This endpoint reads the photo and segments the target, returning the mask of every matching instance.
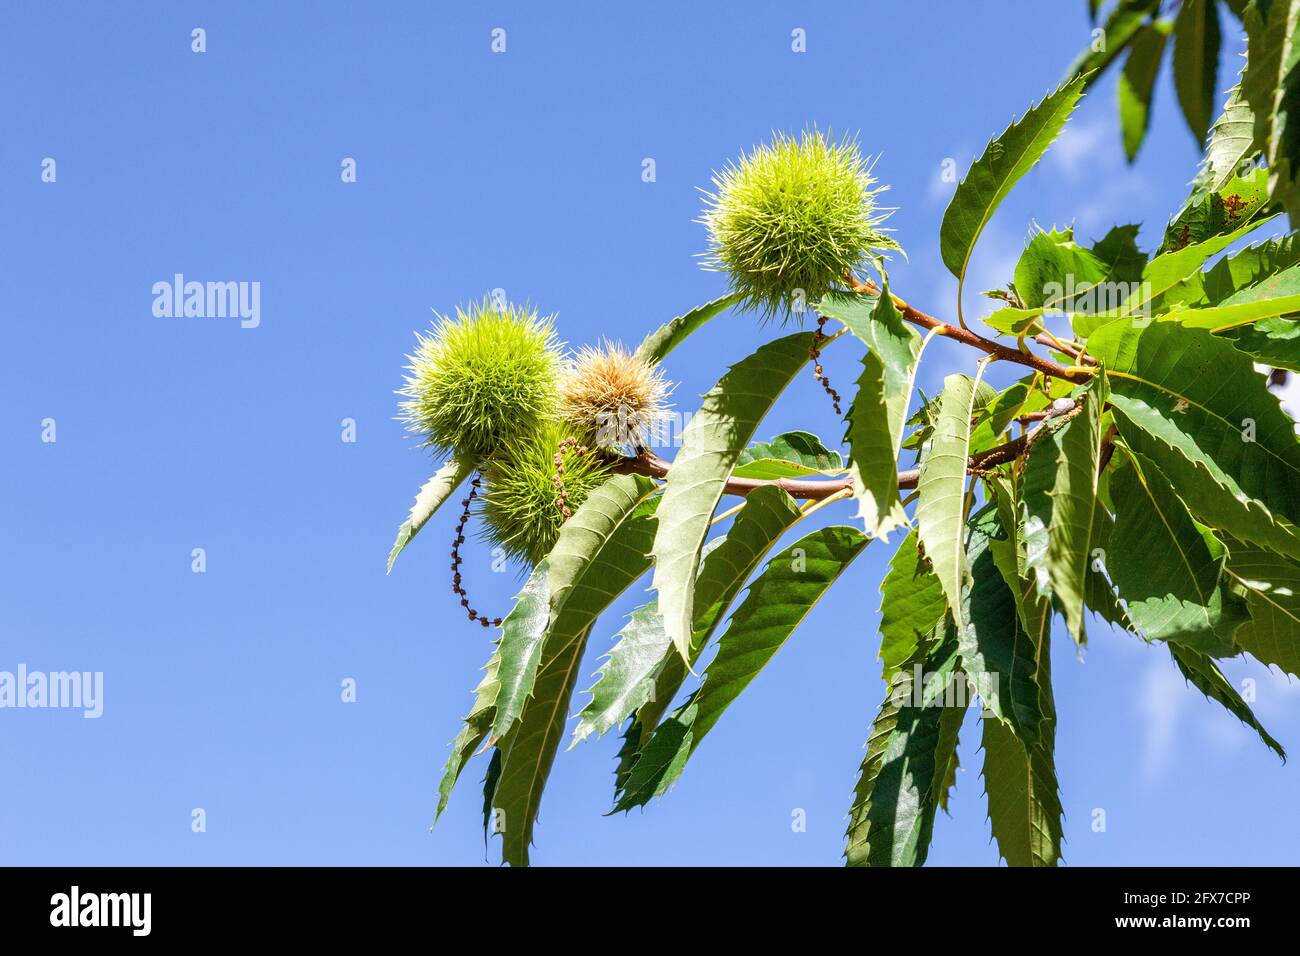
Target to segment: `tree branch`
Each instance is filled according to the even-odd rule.
[[[732,477],[727,480],[723,493],[744,497],[759,487],[774,485],[784,490],[794,498],[808,500],[823,500],[852,487],[849,477],[830,479],[765,479]],[[994,466],[1014,460],[1035,440],[1041,428],[1058,426],[1047,422],[1063,423],[1078,414],[1083,404],[1077,399],[1073,404],[1046,413],[1043,423],[1037,428],[1003,444],[971,456],[967,463],[967,473],[979,473]],[[615,465],[616,472],[638,474],[659,479],[666,479],[672,464],[647,449],[635,457],[620,459]],[[898,489],[912,489],[918,485],[920,474],[919,468],[897,472]]]
[[[1091,374],[1087,369],[1068,367],[1034,354],[1001,344],[964,328],[952,325],[918,310],[896,296],[890,295],[905,320],[928,330],[933,329],[938,334],[978,349],[998,359],[1026,366],[1053,377],[1074,381],[1086,380]],[[863,282],[849,275],[847,279],[853,291],[880,295],[880,288],[871,279]]]

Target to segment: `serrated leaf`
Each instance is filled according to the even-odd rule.
[[[1078,78],[1064,84],[1031,109],[988,146],[957,187],[941,224],[940,245],[943,261],[958,281],[958,300],[959,304],[968,264],[976,242],[993,213],[1017,181],[1039,160],[1059,134],[1082,94],[1083,78]]]
[[[883,676],[886,683],[916,654],[918,649],[945,617],[947,606],[940,583],[919,551],[917,533],[913,529],[900,544],[891,560],[889,570],[881,582],[881,639],[880,656],[883,666]]]
[[[1041,436],[1034,444],[1025,467],[1022,494],[1024,533],[1028,552],[1027,561],[1034,574],[1039,598],[1051,595],[1063,613],[1067,627],[1077,644],[1085,641],[1083,616],[1098,488],[1101,445],[1101,416],[1109,394],[1104,374],[1098,372],[1088,384],[1077,389],[1083,408],[1070,420],[1054,430],[1044,424]]]
[[[1190,200],[1167,227],[1159,250],[1160,254],[1233,232],[1243,225],[1254,222],[1256,216],[1270,205],[1267,170],[1243,164],[1244,175],[1233,175],[1216,190],[1194,202]]]
[[[539,564],[502,626],[500,684],[493,727],[494,736],[503,737],[515,723],[530,693],[546,642],[567,639],[587,629],[617,594],[610,585],[616,581],[625,587],[646,569],[646,553],[627,549],[625,542],[649,537],[654,527],[653,508],[644,508],[646,498],[658,487],[651,479],[638,475],[616,475],[597,487],[564,525],[548,557]]]
[[[501,752],[499,748],[493,746],[492,755],[486,770],[482,786],[483,804],[482,813],[483,819],[485,846],[485,852],[491,829],[492,808],[492,798],[500,778],[501,768]]]
[[[650,364],[656,364],[693,332],[709,320],[739,301],[742,296],[738,293],[730,293],[696,308],[666,323],[647,336],[640,344],[635,353],[636,357]]]
[[[795,333],[762,346],[756,352],[731,368],[704,398],[701,406],[685,429],[680,450],[667,476],[653,551],[657,562],[652,585],[659,597],[660,607],[670,639],[685,660],[689,655],[695,581],[701,550],[712,515],[722,496],[727,478],[761,421],[794,375],[808,362],[812,333]]]
[[[1116,510],[1115,526],[1110,535],[1106,564],[1129,618],[1147,639],[1179,644],[1216,658],[1234,654],[1233,631],[1247,619],[1244,604],[1223,587],[1224,548],[1208,531],[1198,527],[1158,468],[1138,458],[1111,478],[1111,488]]]
[[[1056,715],[1051,685],[1050,658],[1051,609],[1048,599],[1038,597],[1036,582],[1031,578],[1016,486],[1008,474],[997,474],[986,480],[1004,538],[994,533],[988,537],[988,551],[1016,601],[1020,624],[1033,650],[1041,716],[1036,743],[1028,747],[1001,720],[983,719],[984,770],[990,822],[1002,856],[1012,866],[1047,866],[1059,863],[1062,838],[1062,812],[1054,763]]]
[[[449,460],[421,487],[407,520],[400,526],[393,546],[387,560],[387,572],[390,572],[397,557],[411,540],[431,518],[438,508],[477,468],[478,462],[472,459],[463,461]]]
[[[1169,649],[1180,672],[1188,682],[1199,690],[1208,698],[1220,704],[1244,724],[1257,732],[1264,743],[1285,761],[1286,754],[1283,748],[1262,726],[1249,706],[1214,662],[1206,656],[1188,648],[1170,645]]]
[[[944,708],[939,725],[939,736],[935,750],[936,766],[934,782],[936,788],[935,799],[938,807],[948,814],[950,795],[956,784],[956,777],[960,764],[958,748],[960,730],[963,724],[967,709],[954,701],[954,706]]]
[[[1217,82],[1217,71],[1221,34],[1216,3],[1212,0],[1183,0],[1174,27],[1174,45],[1173,62],[1175,87],[1183,114],[1199,145],[1205,142],[1213,113]]]
[[[949,747],[955,738],[952,723],[960,724],[960,717],[948,711],[966,712],[967,702],[965,681],[957,667],[955,641],[939,641],[911,659],[922,675],[921,686],[915,686],[915,669],[901,669],[871,727],[849,815],[845,855],[848,866],[921,866],[926,861],[937,807],[953,766]]]
[[[976,395],[975,382],[963,375],[951,375],[945,378],[942,402],[930,449],[921,462],[916,517],[920,541],[939,581],[959,629],[965,625],[960,599],[970,577],[963,536],[966,467],[969,451],[970,426]]]
[[[1130,51],[1117,85],[1118,106],[1125,153],[1130,164],[1136,157],[1148,130],[1153,91],[1169,32],[1169,24],[1164,21],[1157,21],[1139,28],[1130,45]]]
[[[1160,298],[1158,311],[1163,312],[1178,307],[1196,308],[1215,305],[1257,284],[1263,280],[1283,272],[1300,263],[1300,236],[1289,236],[1278,239],[1270,239],[1244,248],[1235,254],[1221,259],[1204,272],[1195,271],[1177,283]]]
[[[1224,334],[1238,350],[1250,356],[1253,361],[1277,368],[1281,368],[1300,373],[1300,321],[1280,317],[1261,321],[1251,326],[1234,329]]]
[[[666,650],[655,671],[653,690],[649,698],[639,704],[635,717],[625,732],[616,775],[616,794],[621,793],[637,756],[681,687],[689,671],[708,643],[745,581],[780,537],[803,516],[799,507],[789,495],[775,485],[753,490],[722,542],[704,555],[696,582],[694,620],[689,662],[682,659],[675,649]],[[666,648],[671,648],[665,631],[663,639]]]
[[[1119,0],[1104,22],[1101,37],[1097,36],[1095,31],[1089,45],[1078,56],[1067,73],[1068,78],[1081,77],[1086,80],[1085,89],[1096,83],[1107,69],[1127,48],[1132,39],[1150,17],[1158,12],[1159,0]]]
[[[1145,265],[1140,281],[1123,302],[1115,308],[1076,313],[1071,316],[1071,323],[1076,335],[1087,337],[1097,330],[1115,321],[1117,317],[1144,317],[1159,309],[1153,308],[1163,294],[1177,287],[1200,269],[1205,261],[1262,224],[1265,220],[1249,223],[1225,235],[1219,235],[1198,243],[1192,243],[1159,255]]]
[[[1205,329],[1214,333],[1222,333],[1268,319],[1281,317],[1300,311],[1300,293],[1269,298],[1264,290],[1259,290],[1259,299],[1250,295],[1254,290],[1246,289],[1238,300],[1200,309],[1179,309],[1158,317],[1162,321],[1176,322],[1187,327]],[[1300,281],[1300,270],[1296,270],[1295,278]]]
[[[1003,576],[990,545],[994,538],[1010,540],[995,507],[987,506],[970,523],[966,546],[971,579],[963,595],[963,609],[966,625],[956,627],[961,668],[973,682],[988,710],[1005,723],[1020,740],[1031,746],[1039,740],[1039,726],[1044,718],[1040,692],[1036,679],[1037,666],[1033,642],[1022,626],[1017,596]]]
[[[761,671],[849,564],[863,550],[870,539],[852,527],[830,526],[806,535],[772,559],[761,575],[751,584],[718,643],[718,654],[708,667],[699,689],[656,729],[635,764],[615,811],[627,810],[665,792],[678,777],[687,760],[728,707]]]
[[[793,431],[778,435],[767,442],[754,442],[742,452],[733,471],[733,476],[767,480],[837,474],[844,470],[843,460],[839,453],[826,448],[817,435],[804,431]]]
[[[1240,82],[1230,92],[1221,114],[1212,128],[1209,143],[1193,183],[1193,188],[1182,212],[1198,205],[1211,196],[1219,193],[1231,180],[1245,172],[1242,163],[1258,151],[1254,148],[1254,117],[1249,104],[1242,95]]]
[[[1140,329],[1123,319],[1105,326],[1088,339],[1089,352],[1106,367],[1116,424],[1126,445],[1150,460],[1170,479],[1189,508],[1209,525],[1230,530],[1237,538],[1300,558],[1300,530],[1295,526],[1300,506],[1300,450],[1292,423],[1246,356],[1227,341],[1200,330],[1158,321]]]
[[[1037,746],[1028,748],[1000,721],[986,716],[981,720],[984,752],[983,770],[991,829],[1000,854],[1011,867],[1052,867],[1060,863],[1063,834],[1061,805],[1052,748],[1054,733],[1044,735]]]
[[[897,462],[923,344],[922,338],[902,320],[885,286],[881,295],[831,293],[820,304],[821,313],[844,323],[867,347],[854,399],[847,416],[845,440],[850,445],[850,473],[854,495],[868,534],[885,538],[891,530],[907,522],[898,493]]]
[[[494,707],[498,686],[499,655],[495,649],[484,668],[485,674],[475,691],[475,701],[470,711],[464,719],[464,725],[451,745],[451,752],[439,785],[439,798],[435,815],[435,823],[447,806],[453,789],[466,763],[489,733],[495,714]]]
[[[501,754],[500,773],[490,802],[502,841],[502,859],[513,866],[528,866],[533,832],[543,791],[561,739],[588,633],[583,631],[571,638],[546,644],[536,677],[533,694],[527,701],[517,723],[509,735],[497,744]]]
[[[1250,615],[1250,621],[1241,625],[1234,634],[1235,641],[1253,657],[1267,665],[1276,665],[1288,674],[1300,677],[1300,564],[1267,551],[1234,541],[1228,541],[1229,555],[1227,567],[1229,578],[1244,592]]]
[[[1254,115],[1254,147],[1263,152],[1269,172],[1269,189],[1271,196],[1285,207],[1293,225],[1300,219],[1300,194],[1297,189],[1297,176],[1300,172],[1300,123],[1296,120],[1300,109],[1300,79],[1295,68],[1300,54],[1300,0],[1275,0],[1269,3],[1251,3],[1242,19],[1248,37],[1247,64],[1242,83],[1242,96],[1249,104]]]

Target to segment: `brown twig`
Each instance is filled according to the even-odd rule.
[[[1041,357],[1033,353],[1006,346],[964,328],[952,325],[920,311],[897,297],[892,296],[895,305],[904,319],[927,330],[934,329],[937,334],[976,348],[998,359],[1026,366],[1048,375],[1074,381],[1086,379],[1092,373],[1080,368],[1071,368]],[[880,289],[872,280],[860,281],[849,275],[847,279],[853,291],[880,295]]]
[[[852,487],[849,477],[830,479],[761,479],[732,477],[727,480],[724,490],[726,494],[745,496],[760,487],[775,485],[797,499],[810,500],[823,500]],[[1032,443],[1043,428],[1058,426],[1043,424],[1037,429],[986,451],[970,456],[967,465],[967,473],[977,474],[991,467],[1014,460]],[[615,470],[624,473],[634,473],[660,479],[666,478],[672,464],[647,449],[635,457],[622,459],[615,464]],[[918,485],[920,474],[919,468],[897,472],[898,489],[911,489]],[[1081,402],[1076,402],[1070,407],[1046,413],[1046,417],[1057,423],[1062,423],[1077,414],[1082,407]]]
[[[1042,334],[1040,334],[1034,337],[1036,342],[1056,349],[1087,365],[1096,365],[1096,361],[1093,357],[1083,353],[1058,340],[1052,340]]]

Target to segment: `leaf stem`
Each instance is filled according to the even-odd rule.
[[[1088,378],[1092,373],[1087,369],[1068,367],[1031,353],[1021,351],[986,338],[966,328],[952,325],[918,310],[891,292],[891,298],[904,319],[922,328],[935,330],[938,334],[978,349],[993,357],[1029,367],[1054,377],[1077,381]],[[880,288],[871,280],[861,281],[851,276],[845,277],[854,292],[880,295]]]

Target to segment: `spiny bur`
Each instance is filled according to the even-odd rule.
[[[534,565],[547,555],[555,543],[566,517],[565,509],[575,513],[592,491],[612,475],[611,464],[596,450],[582,445],[582,438],[566,422],[552,421],[544,424],[534,433],[515,442],[492,460],[487,467],[487,491],[484,497],[483,518],[488,539],[502,547],[508,556]]]
[[[417,335],[418,345],[410,360],[403,389],[402,418],[410,430],[422,436],[424,443],[442,453],[482,460],[533,433],[555,415],[562,359],[551,318],[539,318],[535,310],[509,304],[499,307],[488,298],[457,310],[454,318],[439,316],[429,334]]]
[[[854,138],[834,142],[814,128],[797,139],[778,132],[770,144],[761,145],[713,176],[714,192],[705,192],[706,204],[701,220],[708,232],[710,247],[704,267],[729,274],[732,291],[740,293],[748,307],[758,310],[764,318],[787,319],[844,282],[844,275],[883,262],[883,252],[900,248],[881,226],[887,216],[876,209],[875,198],[884,188],[875,188],[870,165],[863,157]]]
[[[599,348],[583,347],[569,364],[560,384],[560,414],[586,440],[605,450],[618,449],[627,451],[644,446],[665,416],[664,399],[668,392],[668,384],[658,366],[644,361],[618,344],[608,342]]]

